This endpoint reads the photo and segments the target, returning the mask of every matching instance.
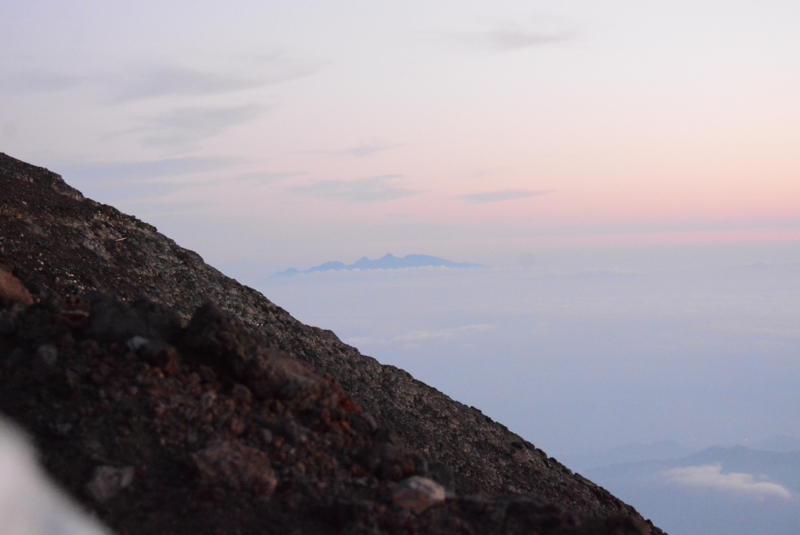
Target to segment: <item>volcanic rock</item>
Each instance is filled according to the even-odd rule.
[[[46,469],[69,491],[119,533],[551,533],[661,533],[634,510],[474,408],[458,403],[393,366],[385,366],[342,343],[332,332],[303,325],[259,293],[223,275],[145,223],[82,196],[56,174],[0,154],[0,261],[5,273],[0,305],[0,408],[36,438]],[[399,482],[416,476],[452,490],[435,508],[403,508],[392,498]],[[115,491],[92,497],[99,467],[132,468],[105,478],[119,482]]]

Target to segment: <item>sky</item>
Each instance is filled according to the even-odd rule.
[[[797,38],[800,3],[787,1],[460,1],[62,2],[4,0],[0,13],[0,151],[59,173],[84,194],[145,220],[222,271],[252,285],[303,321],[332,329],[363,352],[400,366],[465,403],[476,405],[550,453],[579,453],[640,439],[734,443],[779,432],[800,436],[796,423],[798,280],[800,245],[800,51]],[[323,263],[386,255],[427,254],[492,266],[489,271],[323,275],[275,283],[267,275],[291,267],[305,269]]]
[[[144,218],[215,263],[268,262],[275,269],[310,266],[335,257],[352,261],[364,255],[426,253],[467,261],[511,263],[545,248],[589,245],[800,240],[800,160],[796,147],[800,132],[800,53],[795,32],[800,10],[796,2],[622,1],[468,2],[281,1],[261,2],[55,2],[6,0],[0,7],[0,143],[7,154],[56,170],[85,193]]]

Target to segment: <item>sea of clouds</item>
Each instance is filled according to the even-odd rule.
[[[650,265],[573,268],[494,267],[483,269],[426,268],[317,273],[289,278],[246,281],[303,322],[332,330],[344,341],[384,363],[398,366],[461,402],[475,406],[555,456],[602,451],[621,444],[673,440],[697,450],[710,445],[729,445],[779,434],[800,436],[796,415],[800,410],[800,399],[796,395],[800,366],[796,355],[800,334],[800,263],[703,263],[696,260],[693,264]]]

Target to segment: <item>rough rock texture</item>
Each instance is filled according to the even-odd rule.
[[[276,428],[301,445],[304,432],[292,415],[337,406],[343,413],[333,417],[363,442],[360,466],[379,482],[419,472],[422,457],[430,479],[452,479],[460,499],[447,504],[454,519],[466,518],[482,508],[501,525],[527,525],[545,515],[560,517],[625,518],[633,533],[661,531],[644,523],[635,511],[600,487],[572,472],[522,438],[472,408],[459,403],[392,366],[385,366],[342,343],[332,332],[303,325],[259,293],[227,277],[156,231],[154,227],[82,196],[56,174],[0,154],[0,264],[22,281],[41,307],[44,299],[60,301],[41,314],[59,318],[49,330],[78,329],[71,337],[110,355],[97,362],[98,369],[84,371],[90,377],[104,374],[112,359],[131,359],[128,381],[146,372],[135,367],[149,365],[158,382],[198,376],[203,381],[179,388],[194,388],[202,403],[217,405],[222,391],[235,408],[245,397],[253,407],[277,403],[256,432],[247,423],[241,433],[277,436]],[[261,460],[253,444],[208,443],[181,460],[209,478],[223,477],[226,469],[248,474]],[[26,373],[47,378],[53,366],[61,366],[61,338],[50,336],[34,347],[6,346],[8,362],[24,358]],[[27,305],[24,293],[11,281],[15,297],[0,297],[7,308],[0,316],[0,335],[24,341],[25,332],[11,312]],[[225,484],[231,493],[253,485],[269,496],[270,478],[255,484],[253,476],[240,477],[237,484]],[[445,519],[422,528],[458,532]],[[119,399],[100,398],[94,402],[124,407],[125,394]],[[177,467],[175,476],[178,483],[187,477],[187,468]],[[163,446],[189,438],[169,436]],[[212,370],[217,377],[202,378],[201,370]],[[65,384],[71,385],[69,370],[62,370]],[[215,456],[224,451],[229,460],[217,462]],[[236,430],[216,431],[219,439]],[[161,414],[178,409],[167,403]],[[382,499],[392,501],[388,487]],[[201,392],[210,383],[214,393]],[[62,481],[69,475],[55,473]]]

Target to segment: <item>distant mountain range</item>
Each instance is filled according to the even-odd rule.
[[[698,452],[698,448],[692,448],[670,440],[645,444],[637,442],[620,445],[606,451],[559,456],[559,460],[574,470],[583,473],[590,470],[608,467],[612,465],[636,463],[644,461],[661,461],[684,458]],[[800,440],[787,435],[775,435],[766,439],[739,445],[751,450],[781,453],[794,452],[800,452]]]
[[[348,265],[338,261],[327,262],[303,271],[292,268],[274,274],[271,278],[292,277],[301,274],[307,274],[327,271],[391,269],[429,267],[444,267],[466,269],[487,267],[481,264],[467,263],[459,263],[427,255],[408,255],[404,257],[396,257],[391,254],[387,254],[379,259],[371,260],[365,257],[352,264]]]
[[[649,444],[633,443],[622,445],[600,453],[565,456],[558,458],[572,469],[581,473],[588,470],[619,464],[632,463],[644,461],[676,459],[692,454],[698,450],[677,443],[673,441],[662,441]]]

